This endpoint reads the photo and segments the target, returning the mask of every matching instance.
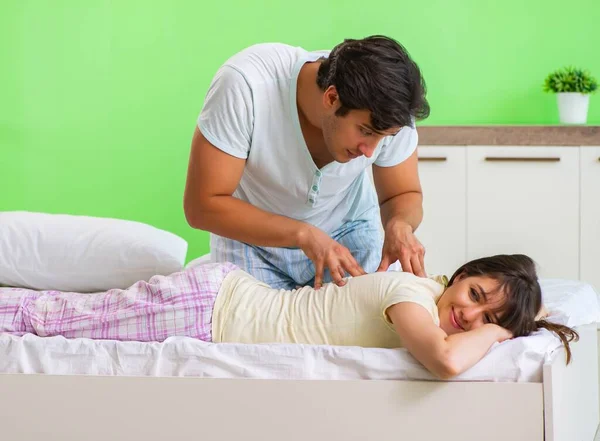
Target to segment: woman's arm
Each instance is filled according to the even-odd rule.
[[[387,313],[390,318],[406,349],[420,362],[435,375],[441,379],[449,379],[467,370],[481,360],[494,343],[503,341],[512,337],[509,331],[495,324],[485,324],[475,329],[448,336],[443,330],[434,323],[430,314],[425,308],[415,303],[405,302],[393,305],[387,309]]]

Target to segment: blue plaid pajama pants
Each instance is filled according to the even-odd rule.
[[[315,273],[315,268],[311,260],[305,255],[301,249],[293,248],[259,247],[236,241],[211,234],[211,261],[216,262],[231,262],[250,274],[274,288],[283,289],[294,289],[299,286],[314,285]],[[383,243],[383,235],[379,221],[371,220],[358,220],[345,223],[330,235],[336,241],[350,250],[353,256],[367,273],[375,272],[380,263]],[[325,270],[323,279],[324,283],[332,281],[329,271]],[[390,270],[399,270],[400,266],[397,261],[394,265],[390,266]]]

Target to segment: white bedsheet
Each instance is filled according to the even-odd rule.
[[[69,340],[62,337],[41,338],[31,335],[20,337],[5,334],[0,336],[0,373],[31,373],[152,376],[192,376],[218,378],[313,379],[372,379],[383,380],[398,379],[431,380],[436,379],[404,349],[387,349],[299,345],[269,344],[256,345],[207,343],[184,337],[171,338],[162,343],[119,342],[82,339]],[[529,337],[514,339],[494,346],[481,362],[454,380],[458,381],[486,381],[541,382],[542,363],[560,346],[560,341],[545,329]],[[543,280],[544,301],[552,321],[575,327],[600,321],[599,298],[590,285],[574,281]]]

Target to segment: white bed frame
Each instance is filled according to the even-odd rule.
[[[592,441],[599,423],[598,388],[598,353],[596,324],[578,328],[582,340],[572,345],[574,361],[567,367],[562,349],[543,368],[543,383],[444,382],[410,381],[352,381],[217,379],[177,377],[62,376],[58,375],[0,374],[0,440],[87,441],[185,440],[344,441],[356,440],[469,441]]]

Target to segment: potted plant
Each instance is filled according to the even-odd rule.
[[[589,104],[589,96],[599,87],[596,79],[592,77],[588,71],[569,66],[555,71],[549,74],[545,80],[544,91],[549,92],[553,92],[557,94],[560,122],[568,124],[585,124],[587,120],[587,116]]]

